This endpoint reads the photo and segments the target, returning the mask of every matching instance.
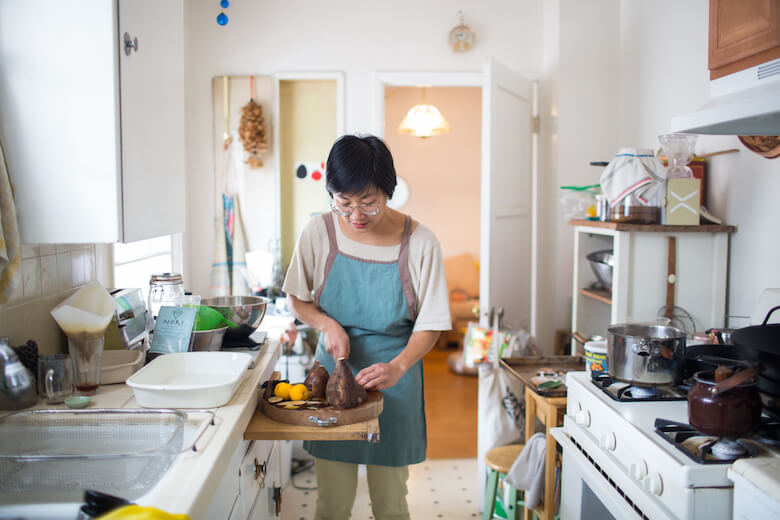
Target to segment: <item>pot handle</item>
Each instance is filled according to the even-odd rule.
[[[777,310],[780,309],[780,305],[779,305],[770,309],[767,314],[762,324],[762,326],[766,326],[768,321],[773,313]]]
[[[763,364],[759,364],[738,372],[710,388],[710,392],[713,396],[721,394],[735,387],[753,377],[764,370]]]
[[[651,343],[643,339],[637,344],[635,344],[632,348],[633,353],[645,357],[650,355],[650,349]]]

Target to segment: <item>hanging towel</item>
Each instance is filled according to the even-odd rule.
[[[235,150],[234,142],[227,142],[223,155],[223,167],[217,183],[219,191],[216,207],[215,232],[215,241],[214,258],[211,271],[210,296],[243,295],[248,295],[252,294],[250,277],[247,269],[246,258],[247,245],[245,237],[245,233],[238,202],[238,194],[233,191],[241,185],[235,174],[236,165],[234,160]]]
[[[665,171],[663,167],[654,155],[651,149],[622,148],[601,174],[600,179],[601,189],[606,196],[610,206],[615,207],[628,196],[634,194],[644,204],[650,204],[650,201],[655,199],[665,179]]]
[[[0,142],[0,303],[5,303],[21,281],[21,245],[13,193],[3,149]]]
[[[532,509],[537,507],[544,492],[545,455],[546,449],[546,436],[542,433],[535,433],[527,442],[508,472],[505,481],[519,490],[523,490],[526,507]]]

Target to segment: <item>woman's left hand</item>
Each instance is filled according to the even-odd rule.
[[[395,385],[402,376],[404,372],[398,367],[391,363],[378,363],[367,367],[360,371],[356,376],[356,381],[367,390],[379,390],[389,388]]]

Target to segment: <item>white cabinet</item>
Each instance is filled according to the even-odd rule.
[[[667,282],[669,266],[669,237],[675,238],[673,303],[689,314],[697,331],[713,327],[723,327],[725,323],[729,233],[734,231],[733,226],[675,226],[641,225],[606,222],[574,221],[574,262],[572,304],[572,332],[586,339],[594,335],[606,336],[608,325],[630,321],[647,321],[663,315],[667,299]],[[613,249],[614,262],[611,292],[590,289],[596,278],[586,257],[591,252]],[[582,352],[581,346],[575,338],[572,342],[572,353]]]
[[[184,158],[183,11],[182,0],[0,0],[0,134],[15,192],[22,242],[31,243],[125,242],[183,231],[185,222]]]
[[[283,441],[258,440],[254,441],[241,440],[235,449],[227,468],[221,477],[216,490],[209,503],[209,507],[203,517],[204,519],[221,518],[232,520],[264,520],[278,517],[274,498],[275,488],[280,494],[286,483],[283,465],[284,464]]]

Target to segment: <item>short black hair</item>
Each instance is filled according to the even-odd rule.
[[[361,194],[375,186],[391,198],[397,183],[393,159],[390,151],[382,140],[373,135],[344,135],[337,140],[332,147],[327,160],[326,173],[327,178],[326,187],[329,194],[339,193],[344,194]]]

